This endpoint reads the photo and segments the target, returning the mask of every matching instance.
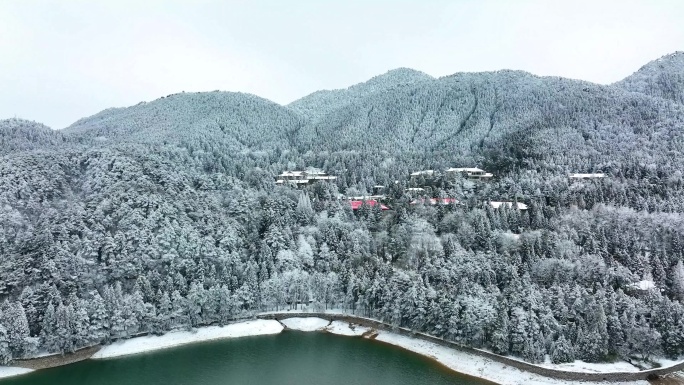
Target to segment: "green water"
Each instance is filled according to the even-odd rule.
[[[61,367],[37,371],[23,376],[0,380],[0,385],[198,385],[420,385],[452,385],[456,384],[481,385],[487,383],[454,373],[426,358],[376,341],[338,336],[325,333],[311,333],[286,331],[278,335],[250,337],[196,344],[133,356],[106,360],[89,360]]]

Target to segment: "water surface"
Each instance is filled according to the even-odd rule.
[[[481,385],[487,383],[455,373],[427,358],[380,342],[321,333],[285,331],[277,335],[259,336],[195,344],[132,356],[105,360],[89,360],[65,366],[37,371],[23,376],[0,380],[0,385],[348,385]]]

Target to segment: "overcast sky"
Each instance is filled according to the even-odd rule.
[[[182,91],[238,91],[251,93],[285,104],[319,89],[343,88],[398,67],[410,67],[437,77],[465,71],[520,69],[539,75],[555,75],[607,84],[622,79],[650,61],[668,53],[684,49],[684,0],[418,0],[414,1],[388,0],[244,0],[129,1],[59,0],[0,0],[0,118],[21,117],[62,129],[82,117],[92,115],[105,108],[126,106]]]

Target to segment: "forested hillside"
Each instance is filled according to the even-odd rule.
[[[341,105],[360,101],[369,96],[374,95],[393,92],[395,89],[414,84],[435,79],[424,73],[410,69],[404,68],[400,68],[375,77],[366,82],[355,85],[346,89],[334,90],[324,90],[315,92],[289,104],[288,107],[296,111],[307,118],[314,121],[341,107]]]
[[[684,52],[676,52],[646,64],[635,73],[615,85],[627,90],[646,94],[652,96],[671,100],[684,105]]]
[[[36,122],[19,119],[15,119],[0,120],[0,156],[12,152],[39,149],[54,149],[56,145],[64,143],[64,138],[60,132],[52,130],[48,127]]]
[[[684,147],[684,106],[649,91],[506,71],[455,75],[437,79],[411,70],[399,70],[346,90],[314,94],[285,107],[251,95],[218,92],[177,94],[128,108],[106,110],[58,132],[13,120],[0,122],[0,296],[0,357],[3,362],[44,351],[62,352],[137,335],[225,322],[262,311],[305,306],[311,309],[343,309],[536,363],[549,355],[554,362],[614,360],[618,357],[641,362],[660,355],[675,359],[684,355],[684,183],[681,172]],[[276,173],[316,166],[338,177],[333,183],[321,182],[298,189],[274,185]],[[490,182],[464,179],[409,180],[410,172],[426,169],[442,171],[450,167],[481,167],[496,175]],[[387,212],[365,204],[356,212],[339,195],[367,194],[376,183],[387,186]],[[410,204],[418,196],[405,190],[421,183],[424,197],[454,197],[460,204],[438,205]],[[490,206],[491,200],[526,202],[528,210]],[[568,172],[606,172],[602,179],[569,179]],[[675,55],[660,59],[680,72]]]
[[[248,151],[252,150],[271,149],[281,146],[286,149],[292,146],[290,139],[296,133],[303,121],[298,115],[287,109],[270,101],[248,94],[215,91],[208,93],[182,93],[170,95],[148,103],[142,102],[132,107],[108,109],[90,117],[82,119],[62,131],[65,135],[83,143],[101,142],[130,143],[176,144],[187,147],[198,146],[211,146],[217,143],[224,145],[226,151],[233,150]]]
[[[322,119],[311,122],[300,131],[300,142],[312,149],[370,151],[375,149],[391,152],[417,152],[426,154],[425,161],[447,166],[454,162],[454,156],[473,158],[478,162],[496,162],[495,167],[553,168],[566,171],[617,168],[636,156],[647,163],[659,160],[663,150],[669,150],[684,117],[682,107],[662,100],[609,87],[560,78],[542,78],[522,72],[501,71],[494,73],[459,74],[394,90],[390,93],[375,94],[349,103],[343,102],[339,108]]]

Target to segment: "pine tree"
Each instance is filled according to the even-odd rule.
[[[8,342],[13,357],[20,358],[29,356],[35,351],[37,341],[31,338],[28,322],[24,309],[20,302],[6,302],[3,306],[3,310],[1,320],[6,329]]]
[[[60,351],[60,346],[57,335],[56,312],[55,308],[52,302],[50,302],[44,314],[43,319],[40,336],[41,344],[48,352],[56,352]]]
[[[554,341],[551,352],[551,359],[553,363],[557,364],[562,363],[573,362],[575,359],[574,349],[568,340],[561,334],[559,338],[555,341]]]
[[[93,343],[97,343],[109,341],[110,335],[110,325],[109,316],[104,301],[98,292],[96,291],[91,294],[91,298],[87,302],[87,309],[89,322],[88,333],[89,341]]]
[[[684,301],[684,263],[680,259],[672,270],[672,291],[674,296],[681,301]]]
[[[9,346],[9,339],[7,333],[7,331],[4,326],[0,325],[0,365],[7,365],[12,359],[12,354],[11,350]]]

